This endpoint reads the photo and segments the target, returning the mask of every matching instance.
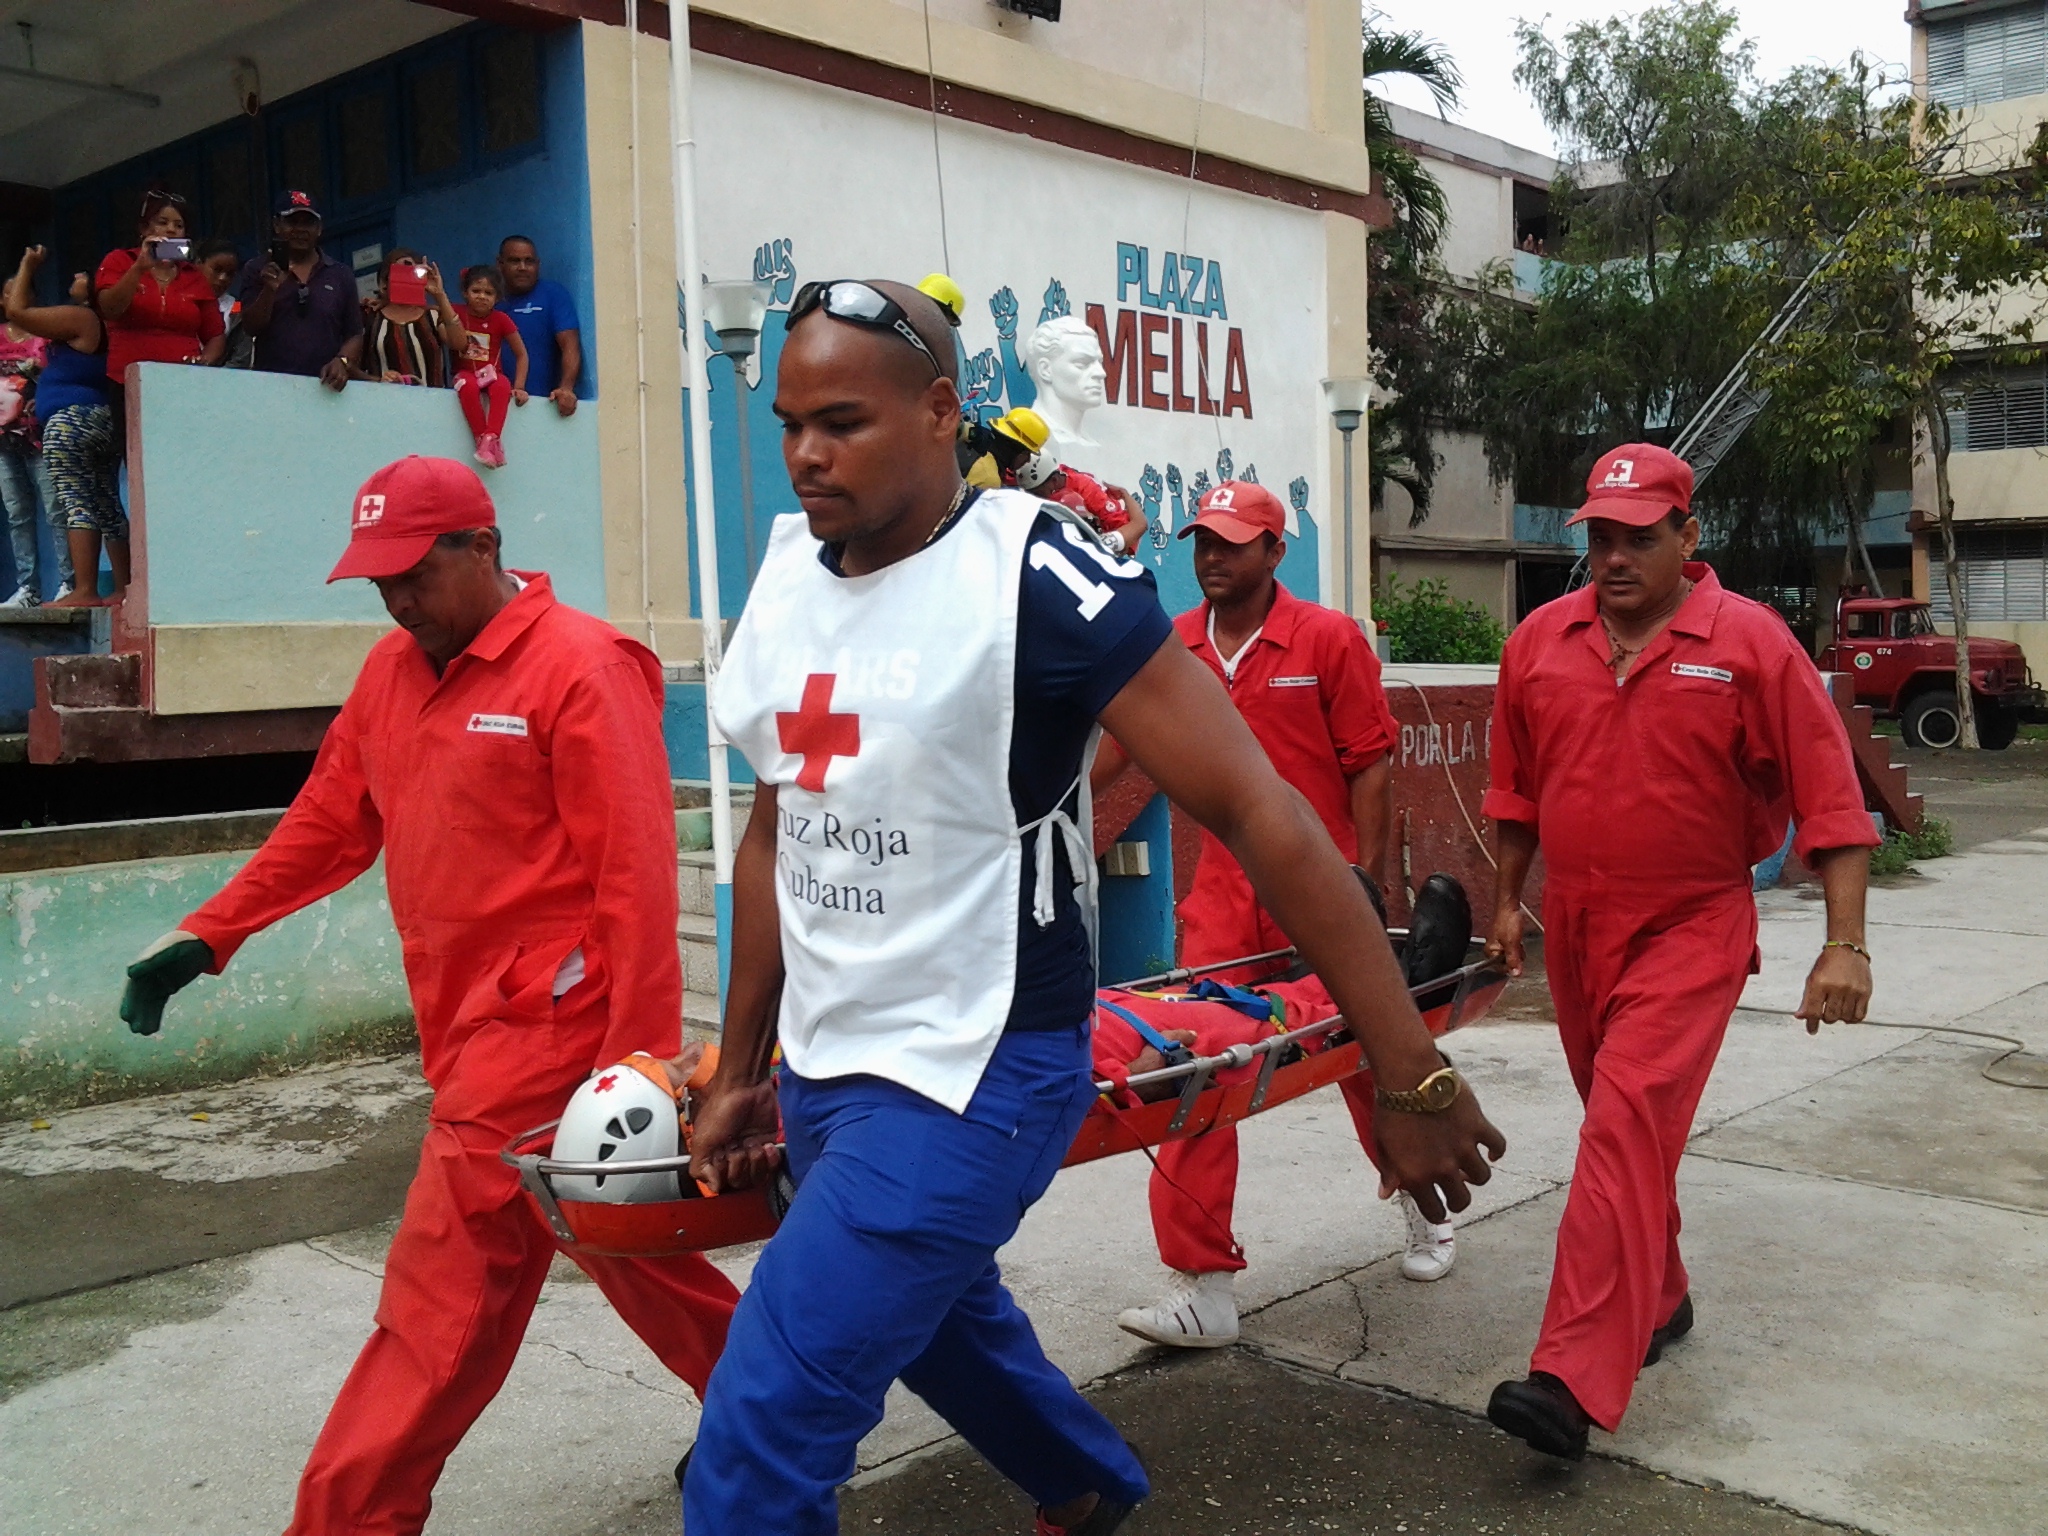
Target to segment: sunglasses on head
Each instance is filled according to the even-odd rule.
[[[833,280],[808,283],[799,288],[784,321],[786,330],[820,307],[830,317],[870,329],[894,333],[917,350],[934,368],[935,376],[944,376],[944,369],[932,351],[910,322],[906,311],[900,304],[866,283],[852,280]]]

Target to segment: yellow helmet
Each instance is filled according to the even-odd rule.
[[[943,272],[930,273],[916,285],[918,290],[934,300],[946,311],[950,323],[956,326],[963,320],[966,306],[965,294],[954,280]]]
[[[993,430],[1015,441],[1034,454],[1042,452],[1051,437],[1049,426],[1041,415],[1029,407],[1016,407],[1003,414],[993,424]]]

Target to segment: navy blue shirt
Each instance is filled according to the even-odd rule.
[[[1027,542],[1020,583],[1009,782],[1018,825],[1027,826],[1063,803],[1077,821],[1078,796],[1090,793],[1085,782],[1075,789],[1087,740],[1099,714],[1174,632],[1149,570],[1135,561],[1110,556],[1089,534],[1049,510],[1040,512]],[[1016,985],[1007,1030],[1068,1029],[1092,1017],[1097,982],[1064,842],[1055,843],[1055,921],[1041,929],[1032,913],[1036,873],[1036,833],[1024,837],[1019,897]],[[828,568],[837,571],[836,554],[828,546],[820,555]],[[1044,545],[1043,565],[1034,565],[1029,550]]]
[[[542,277],[527,294],[504,296],[496,307],[511,318],[520,333],[529,356],[528,393],[540,397],[552,393],[560,379],[559,332],[581,330],[575,303],[565,286]]]
[[[254,366],[258,370],[317,377],[350,338],[362,334],[364,326],[354,271],[322,253],[304,284],[288,267],[275,293],[268,326],[254,341]],[[263,290],[262,273],[266,262],[260,258],[245,265],[239,291],[245,316]]]

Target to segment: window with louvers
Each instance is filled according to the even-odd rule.
[[[1964,596],[1971,622],[2048,621],[2048,529],[2033,527],[2002,528],[1958,527],[1956,533]],[[1952,624],[1953,616],[1942,559],[1939,539],[1931,541],[1932,559],[1930,579],[1933,618],[1940,625]]]
[[[2048,93],[2048,4],[2033,0],[2029,4],[1927,25],[1927,87],[1930,100],[1955,108]]]
[[[1962,453],[2048,446],[2048,365],[1994,370],[1989,381],[1952,397],[1949,412],[1952,450]]]

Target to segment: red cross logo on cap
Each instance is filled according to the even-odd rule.
[[[360,528],[371,526],[381,521],[384,514],[386,499],[383,494],[369,493],[359,497],[355,519],[355,527]]]
[[[814,792],[823,792],[829,765],[836,756],[857,756],[860,749],[859,715],[851,713],[835,714],[830,709],[836,674],[811,674],[806,679],[799,711],[776,713],[781,751],[804,758],[796,782],[799,787]]]
[[[302,191],[294,190],[289,193],[290,202],[295,206],[310,207],[311,203],[309,195]]]
[[[618,1079],[618,1073],[608,1073],[599,1079],[593,1088],[593,1093],[600,1093],[609,1091],[616,1086]]]

